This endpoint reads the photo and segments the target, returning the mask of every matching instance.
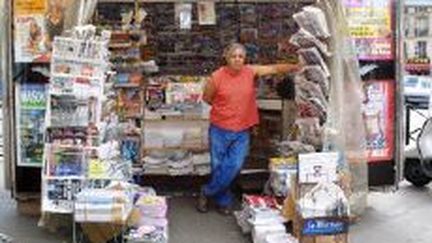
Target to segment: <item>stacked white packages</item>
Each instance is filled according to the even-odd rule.
[[[285,220],[278,208],[278,205],[274,197],[267,196],[263,196],[245,195],[243,198],[243,210],[234,213],[238,223],[244,233],[252,233],[253,243],[273,243],[286,242],[291,243],[291,241],[280,241],[280,239],[289,239],[293,237],[286,233],[286,229],[284,225]]]
[[[164,152],[153,152],[142,159],[144,163],[143,168],[146,174],[168,174],[173,176],[188,175],[207,175],[211,173],[210,158],[209,153],[203,153],[193,154],[189,152],[181,150],[176,151]]]
[[[299,240],[293,236],[289,234],[283,233],[285,234],[272,234],[267,236],[265,240],[265,243],[299,243]]]
[[[199,154],[194,154],[192,159],[194,167],[194,171],[196,175],[201,175],[199,176],[207,175],[211,173],[210,157],[209,153],[203,153]]]
[[[131,233],[131,239],[135,242],[158,243],[164,243],[168,242],[168,233],[167,204],[166,198],[164,197],[148,194],[141,194],[135,203],[135,207],[140,215],[140,219],[136,223]]]
[[[120,223],[126,221],[131,211],[133,202],[132,194],[125,190],[105,189],[85,189],[76,195],[74,218],[76,222],[116,222]]]

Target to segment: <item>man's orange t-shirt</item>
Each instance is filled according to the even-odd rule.
[[[249,128],[255,125],[259,122],[257,105],[255,95],[254,80],[255,74],[252,68],[248,66],[244,66],[239,72],[235,73],[226,67],[221,67],[213,73],[209,81],[212,82],[215,88],[215,94],[212,101],[212,106],[210,114],[210,120],[212,124],[225,129],[233,131],[241,131]]]

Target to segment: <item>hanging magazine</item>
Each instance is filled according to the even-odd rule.
[[[66,13],[65,14],[65,9],[71,5],[72,1],[60,0],[55,1],[45,0],[14,0],[14,46],[15,62],[29,62],[46,63],[50,61],[53,40],[55,36],[61,35],[64,30]]]
[[[16,96],[17,100],[17,107],[19,107],[17,114],[18,127],[17,132],[18,142],[17,146],[18,154],[18,166],[42,166],[43,146],[43,136],[45,127],[46,97],[46,84],[24,84],[19,85]]]

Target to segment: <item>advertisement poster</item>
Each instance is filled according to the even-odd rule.
[[[46,85],[42,84],[21,84],[17,90],[17,107],[19,107],[17,114],[18,127],[17,132],[18,139],[17,142],[18,144],[17,148],[18,154],[18,166],[42,166],[43,149],[44,147],[43,138],[45,126],[44,126],[46,106],[47,97],[46,92]]]
[[[393,158],[394,148],[394,115],[395,111],[394,100],[394,81],[390,80],[384,81],[371,81],[365,82],[363,86],[364,96],[362,114],[364,122],[366,137],[368,162],[374,162],[391,160]]]
[[[346,0],[344,1],[349,30],[356,47],[359,60],[390,60],[394,58],[392,35],[392,0]]]
[[[21,63],[26,62],[34,62],[38,63],[49,62],[54,36],[61,35],[64,29],[66,0],[14,0],[14,44],[15,62]]]

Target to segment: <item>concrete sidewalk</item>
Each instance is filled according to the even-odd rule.
[[[432,188],[417,189],[404,182],[398,191],[389,193],[372,192],[369,196],[369,206],[360,221],[351,227],[350,235],[351,243],[432,243],[432,226],[430,222],[432,215]],[[247,243],[252,242],[249,236],[242,235],[232,216],[222,216],[214,212],[203,214],[197,213],[194,207],[196,199],[188,197],[176,197],[169,199],[170,243],[214,243],[218,242],[229,243]],[[61,242],[70,242],[71,235],[57,235],[37,227],[38,218],[32,218],[19,215],[16,211],[16,204],[10,198],[8,193],[2,192],[0,196],[0,232],[11,236],[19,243],[38,243]]]

